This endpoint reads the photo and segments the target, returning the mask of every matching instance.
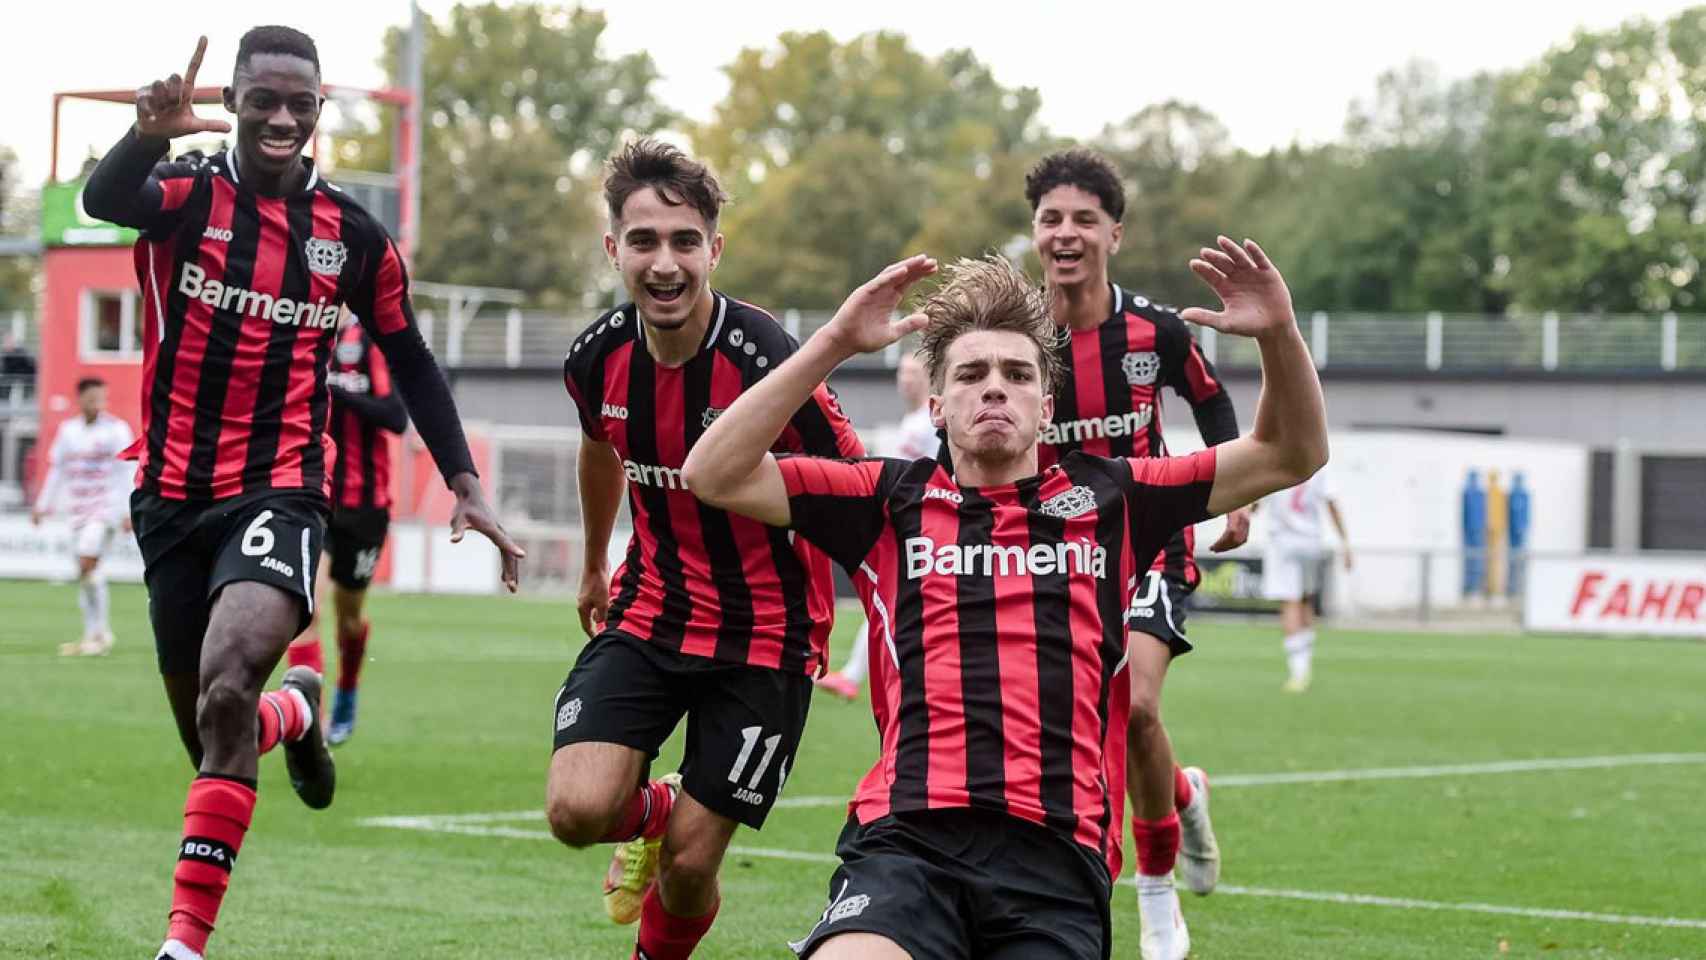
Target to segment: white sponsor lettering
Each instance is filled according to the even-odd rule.
[[[959,492],[944,488],[929,488],[925,491],[923,499],[927,501],[937,499],[946,500],[955,504],[962,504],[964,498]]]
[[[1029,549],[1019,546],[938,544],[930,537],[918,536],[905,540],[906,574],[909,579],[917,579],[929,574],[998,576],[1019,575],[1080,574],[1101,578],[1106,576],[1107,551],[1104,547],[1086,540],[1032,545]]]
[[[208,843],[191,840],[186,840],[183,845],[182,850],[183,855],[201,858],[209,858],[222,863],[227,863],[227,856],[225,850]]]
[[[624,421],[628,419],[628,409],[624,406],[607,403],[602,404],[601,413],[603,417]]]
[[[329,385],[334,385],[348,392],[356,394],[367,394],[371,387],[371,381],[369,375],[356,371],[341,371],[329,373],[327,379]]]
[[[322,298],[314,302],[290,300],[225,284],[218,280],[207,278],[205,271],[197,264],[185,262],[177,291],[189,298],[226,311],[283,324],[322,329],[334,329],[339,322],[339,305]]]
[[[233,232],[229,229],[210,225],[204,231],[203,238],[229,243],[233,238]]]
[[[1134,435],[1149,426],[1153,417],[1153,407],[1149,404],[1143,404],[1129,413],[1088,418],[1048,424],[1039,433],[1039,442],[1055,445],[1081,442],[1092,439],[1121,437]]]
[[[623,460],[625,474],[630,482],[672,490],[686,490],[681,469],[655,465],[637,463],[631,460]]]
[[[764,793],[743,787],[735,790],[733,795],[735,799],[753,806],[761,806],[764,802]]]
[[[294,577],[294,568],[290,565],[271,556],[261,558],[260,565],[263,569],[270,569],[280,573],[286,577]]]

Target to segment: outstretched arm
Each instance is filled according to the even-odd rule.
[[[1208,508],[1213,515],[1238,509],[1270,493],[1303,482],[1327,462],[1328,446],[1324,402],[1315,368],[1298,327],[1285,281],[1258,245],[1247,239],[1242,246],[1223,236],[1217,239],[1217,249],[1204,248],[1190,266],[1220,297],[1224,308],[1218,312],[1194,307],[1181,312],[1181,318],[1227,333],[1255,338],[1260,352],[1262,381],[1252,433],[1217,447],[1217,468]]]
[[[919,280],[935,272],[935,260],[919,255],[891,265],[851,294],[828,324],[818,330],[794,355],[748,390],[718,418],[692,448],[683,467],[684,482],[697,497],[708,504],[779,527],[791,521],[788,494],[775,459],[768,452],[792,416],[839,364],[854,355],[881,349],[923,326],[924,317],[917,314],[898,320],[891,318],[903,295]]]

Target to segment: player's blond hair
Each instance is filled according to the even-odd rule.
[[[1063,374],[1061,361],[1054,349],[1060,334],[1049,312],[1048,301],[1043,289],[1004,257],[993,253],[980,260],[963,258],[943,269],[944,282],[927,300],[921,310],[928,317],[918,354],[928,371],[932,391],[941,394],[945,383],[947,354],[951,344],[961,336],[979,330],[1007,331],[1023,335],[1037,346],[1043,389],[1049,393]]]

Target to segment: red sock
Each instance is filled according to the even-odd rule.
[[[686,960],[714,922],[720,903],[720,899],[705,916],[690,918],[678,917],[666,912],[655,884],[649,889],[643,902],[636,948],[633,960]]]
[[[636,791],[629,800],[620,819],[601,842],[625,842],[638,838],[652,839],[662,835],[673,807],[674,793],[668,786],[654,779]]]
[[[288,667],[309,666],[317,673],[324,674],[324,661],[322,644],[316,636],[293,641],[287,648],[286,659]]]
[[[359,632],[351,634],[339,630],[337,638],[340,660],[340,671],[337,683],[338,689],[348,692],[357,688],[370,632],[370,622],[363,620]]]
[[[300,695],[292,691],[280,689],[263,693],[258,708],[259,731],[258,742],[259,753],[263,756],[282,741],[293,741],[301,738],[306,731],[309,717]]]
[[[1144,820],[1134,817],[1132,823],[1140,874],[1147,876],[1168,876],[1174,871],[1182,833],[1177,812],[1173,812],[1158,820]]]
[[[1175,810],[1182,810],[1189,806],[1194,798],[1194,792],[1190,780],[1184,773],[1182,768],[1175,766],[1174,776],[1175,804]]]
[[[167,939],[177,939],[198,953],[205,953],[207,940],[212,931],[244,836],[250,824],[256,800],[254,788],[242,782],[203,775],[190,784],[185,807],[184,836],[174,874],[174,888]]]

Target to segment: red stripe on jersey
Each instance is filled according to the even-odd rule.
[[[223,406],[215,457],[215,465],[243,464],[251,435],[263,369],[273,324],[246,319],[237,324],[237,340]],[[277,297],[282,292],[286,253],[291,245],[285,200],[259,197],[256,203],[261,233],[255,253],[251,290]],[[241,492],[244,477],[240,470],[216,477],[211,489],[213,498],[225,498]]]
[[[374,426],[371,433],[372,439],[371,459],[363,467],[369,472],[372,506],[389,509],[392,502],[390,487],[391,463],[391,442],[385,432]],[[376,397],[389,397],[394,391],[387,361],[375,345],[370,344],[366,357],[369,373],[371,394]]]
[[[1184,367],[1185,376],[1191,393],[1191,399],[1196,402],[1200,402],[1222,391],[1222,386],[1209,371],[1200,347],[1193,339],[1188,347]]]
[[[156,374],[160,348],[165,326],[165,300],[171,288],[171,278],[174,255],[172,238],[159,241],[139,240],[133,252],[138,275],[144,284],[142,337],[143,363],[141,380],[144,392],[140,416],[140,429],[131,445],[120,454],[121,459],[135,460],[145,458],[154,408],[149,397]],[[139,468],[135,473],[135,485],[142,486],[146,473]]]
[[[1036,618],[1032,609],[1033,584],[1029,577],[995,577],[994,590],[1000,638],[995,647],[999,659],[1005,791],[1009,806],[1034,811],[1033,819],[1040,818],[1044,807],[1041,792],[1042,718],[1036,647],[1039,641]],[[1028,550],[1032,542],[1026,515],[1019,511],[997,510],[990,542],[1001,545],[1020,544]],[[1072,642],[1072,638],[1050,637],[1045,642]],[[1001,616],[1008,611],[1025,611],[1026,615]]]
[[[170,415],[159,476],[160,494],[168,498],[183,498],[186,494],[187,473],[196,416],[195,401],[198,393],[202,364],[211,334],[214,306],[197,298],[187,303],[174,360],[173,378],[169,390]],[[211,201],[206,227],[230,230],[233,222],[235,188],[221,177],[211,180]],[[198,248],[196,262],[207,280],[222,280],[226,273],[227,246],[203,243]],[[150,390],[160,389],[160,385],[151,383]]]
[[[1151,486],[1181,486],[1197,483],[1212,483],[1215,477],[1217,459],[1216,448],[1209,447],[1189,455],[1163,458],[1128,458],[1126,462],[1135,483]]]
[[[271,473],[271,485],[280,488],[302,487],[306,482],[304,457],[309,444],[318,442],[326,455],[324,463],[332,463],[333,438],[326,434],[323,419],[330,400],[325,397],[324,368],[317,361],[317,353],[326,339],[336,335],[313,325],[302,324],[295,328],[278,443],[279,458]],[[312,199],[311,230],[314,237],[340,244],[342,211],[325,193],[316,193]],[[331,303],[337,300],[339,273],[325,274],[311,270],[308,301],[312,303]],[[330,474],[327,470],[320,479],[321,490],[330,497]],[[316,423],[314,401],[320,399],[320,421]]]
[[[659,464],[681,464],[686,458],[686,383],[683,369],[654,366],[655,422],[653,426]],[[698,501],[685,488],[664,490],[670,530],[680,548],[676,555],[685,579],[711,583],[713,573],[703,548],[704,536],[701,526]],[[684,654],[710,658],[716,651],[715,633],[684,629],[680,650]],[[686,619],[689,624],[706,615],[706,606],[715,606],[715,595],[697,595],[689,589],[683,598],[692,608]]]
[[[160,213],[174,211],[183,207],[193,191],[195,179],[189,176],[177,176],[161,180],[162,200]]]
[[[1120,625],[1106,632],[1098,608],[1098,584],[1089,578],[1074,577],[1069,588],[1069,614],[1074,698],[1071,729],[1073,794],[1073,812],[1078,818],[1073,838],[1087,847],[1098,848],[1103,836],[1101,817],[1110,793],[1123,795],[1125,788],[1123,750],[1117,762],[1122,776],[1117,780],[1105,780],[1102,767],[1106,754],[1106,735],[1116,727],[1123,731],[1127,725],[1130,707],[1129,692],[1124,700],[1106,699],[1108,716],[1102,716],[1098,705],[1104,677],[1103,644],[1106,639],[1123,646],[1127,632]],[[1066,521],[1063,539],[1067,542],[1096,542],[1100,513],[1092,512]],[[1120,551],[1121,569],[1109,572],[1122,586],[1130,583],[1130,549]],[[1129,600],[1130,589],[1122,589],[1121,596]]]
[[[1073,330],[1071,336],[1071,345],[1077,419],[1099,419],[1108,413],[1105,391],[1105,381],[1101,342],[1101,327],[1088,330]],[[1076,447],[1084,452],[1101,456],[1110,455],[1110,440],[1104,436],[1085,437]]]
[[[775,567],[766,527],[754,521],[729,513],[729,527],[739,554],[744,578],[750,594],[750,608],[755,611],[784,610],[788,599],[783,594],[781,582],[775,575]],[[726,410],[741,394],[741,373],[725,355],[719,353],[714,356],[714,370],[710,380],[710,406]],[[747,663],[776,670],[781,664],[784,651],[781,634],[754,631],[748,644]],[[826,611],[813,610],[817,622],[827,622]],[[833,599],[833,583],[828,588]]]
[[[867,822],[889,814],[891,790],[896,778],[896,762],[899,732],[898,709],[902,693],[901,678],[893,653],[894,609],[888,604],[896,596],[899,561],[893,537],[882,537],[855,579],[868,614],[868,659],[872,711],[880,736],[880,757],[861,780],[848,804],[849,813]],[[876,469],[869,474],[873,484],[882,464],[871,463]]]
[[[403,268],[394,244],[387,240],[385,250],[379,265],[374,303],[374,317],[370,318],[376,325],[381,334],[390,334],[403,329],[408,323],[404,301],[406,293]],[[318,216],[318,197],[315,211]]]
[[[924,690],[911,693],[924,699],[928,721],[928,737],[925,743],[900,744],[902,750],[928,752],[927,794],[931,806],[967,806],[966,724],[960,644],[957,580],[950,576],[927,576],[921,582],[923,606],[927,618],[925,631],[937,639],[932,643],[927,635],[922,645]],[[921,534],[939,545],[953,545],[959,542],[959,516],[948,510],[925,510],[922,518]]]
[[[629,550],[613,577],[611,621],[620,621],[632,635],[643,638],[649,636],[662,606],[654,600],[643,602],[637,597],[640,591],[651,592],[647,584],[657,581],[656,570],[646,570],[646,560],[655,548],[652,532],[653,519],[645,498],[631,495],[627,497],[633,528],[633,539],[643,547],[637,551]],[[640,349],[634,341],[627,341],[614,349],[604,358],[603,369],[605,396],[627,398],[630,391],[630,375],[633,350]],[[630,421],[626,418],[599,418],[593,422],[601,425],[604,432],[603,441],[612,445],[618,453],[629,448]],[[588,398],[591,412],[598,414],[605,399],[601,396]],[[637,584],[630,595],[629,583]]]

